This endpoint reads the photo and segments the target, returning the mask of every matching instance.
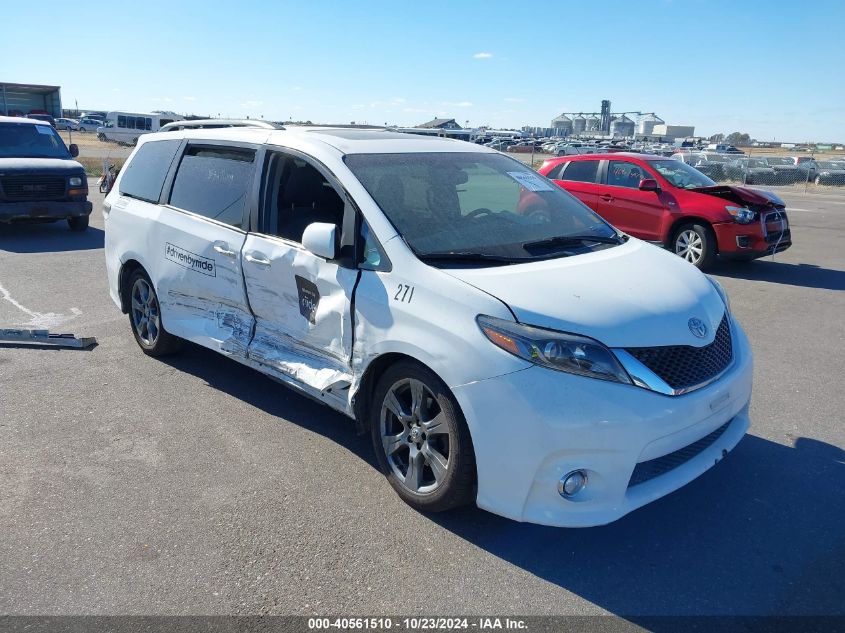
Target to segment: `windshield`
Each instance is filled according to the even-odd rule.
[[[498,154],[462,153],[353,154],[345,156],[345,162],[409,245],[421,257],[439,254],[509,257],[518,260],[560,256],[597,248],[607,248],[610,244],[577,240],[572,243],[558,238],[592,236],[598,239],[620,243],[613,228],[578,200],[518,161]],[[554,246],[544,243],[554,239]]]
[[[825,161],[820,161],[816,163],[817,168],[828,169],[832,169],[841,170],[845,169],[845,162]]]
[[[769,165],[794,165],[794,161],[788,158],[770,157],[766,159]]]
[[[715,182],[691,166],[683,162],[669,159],[670,160],[651,161],[649,164],[664,178],[673,186],[684,189],[690,189],[715,185]]]
[[[765,159],[747,159],[747,166],[750,167],[760,168],[764,168],[769,166]],[[740,161],[741,163],[741,158]]]
[[[70,155],[61,138],[49,124],[41,125],[36,125],[28,123],[0,123],[0,157],[7,158],[13,157],[22,158],[50,158],[69,159]]]

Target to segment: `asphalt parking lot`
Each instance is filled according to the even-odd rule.
[[[751,432],[726,459],[692,484],[606,527],[575,530],[520,524],[473,508],[427,517],[404,506],[377,470],[367,438],[356,436],[350,421],[225,358],[194,346],[164,361],[143,356],[131,336],[128,320],[109,300],[104,265],[101,196],[95,192],[92,226],[85,234],[70,233],[65,224],[0,227],[0,327],[44,327],[99,339],[93,352],[0,348],[0,614],[618,614],[632,619],[653,614],[845,614],[845,276],[845,191],[785,192],[795,246],[773,259],[738,265],[720,264],[714,272],[730,293],[733,310],[750,337],[756,360]]]

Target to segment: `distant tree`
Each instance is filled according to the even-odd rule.
[[[732,145],[739,146],[745,146],[750,145],[751,141],[750,135],[746,133],[734,132],[729,135],[725,138],[725,142]]]
[[[723,133],[717,133],[708,138],[711,143],[720,143],[724,141],[725,139],[725,134]]]

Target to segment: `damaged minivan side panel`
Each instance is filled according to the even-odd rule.
[[[157,207],[158,218],[152,224],[150,252],[159,251],[155,271],[150,271],[162,305],[162,320],[165,328],[173,334],[235,357],[245,357],[252,334],[254,319],[248,304],[242,268],[241,251],[246,238],[245,230],[256,171],[256,149],[244,146],[191,142],[185,147],[174,176],[163,194],[165,204]]]
[[[254,335],[248,351],[250,361],[258,363],[264,371],[287,382],[291,380],[306,386],[334,407],[348,414],[348,389],[352,380],[350,363],[353,336],[351,314],[352,297],[359,274],[353,263],[329,260],[308,251],[301,245],[304,229],[313,222],[325,222],[336,226],[340,247],[344,239],[342,227],[351,227],[346,239],[352,245],[355,211],[347,202],[339,185],[323,167],[293,151],[270,150],[265,160],[265,170],[256,228],[247,237],[242,254],[248,298],[255,321]]]

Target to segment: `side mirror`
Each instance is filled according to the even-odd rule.
[[[656,180],[648,178],[640,179],[639,186],[639,190],[643,191],[647,191],[660,192],[660,187]]]
[[[337,226],[333,224],[317,222],[307,226],[303,233],[302,242],[303,246],[310,252],[325,259],[332,260],[336,258],[337,248]]]
[[[79,149],[77,144],[70,144],[69,148],[69,152],[71,156],[72,157],[78,157],[79,153]]]

